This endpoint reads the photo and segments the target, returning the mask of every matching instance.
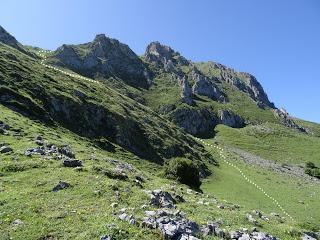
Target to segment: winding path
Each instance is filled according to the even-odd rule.
[[[211,147],[216,148],[219,152],[219,154],[223,161],[228,165],[234,168],[241,174],[244,179],[255,187],[260,191],[276,205],[283,213],[285,215],[291,219],[293,221],[294,221],[293,217],[280,205],[278,201],[267,193],[266,192],[263,188],[258,185],[253,181],[247,177],[239,167],[228,161],[224,153],[224,149],[218,146],[208,143],[207,144],[204,140],[197,138],[196,139],[205,145]]]
[[[224,154],[224,149],[218,146],[211,144],[207,143],[203,140],[198,138],[196,138],[197,140],[210,147],[216,148],[219,152],[220,157],[222,158],[225,163],[234,168],[239,172],[246,181],[253,185],[259,190],[268,198],[278,207],[282,210],[281,211],[293,221],[294,221],[293,217],[279,204],[279,202],[267,193],[265,192],[266,191],[250,179],[243,173],[241,169],[232,163],[227,160],[225,155]],[[52,69],[59,72],[69,76],[72,77],[91,82],[100,84],[100,82],[80,75],[78,74],[71,73],[60,69],[54,66],[49,65],[45,63],[46,59],[46,53],[50,53],[52,51],[44,50],[40,50],[37,54],[42,58],[40,62],[40,64],[50,69]]]

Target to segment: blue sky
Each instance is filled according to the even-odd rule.
[[[27,1],[9,0],[1,0],[1,6],[0,25],[15,36],[21,43],[38,46],[52,50],[64,43],[81,43],[91,41],[97,33],[104,33],[127,44],[138,54],[142,54],[149,42],[156,40],[170,46],[189,59],[196,61],[202,61],[213,60],[242,71],[250,72],[261,82],[269,97],[279,107],[285,107],[290,114],[301,118],[320,123],[320,79],[318,71],[320,70],[320,1],[316,0],[185,0],[92,0],[88,1],[74,0],[61,0],[49,1],[31,0]]]

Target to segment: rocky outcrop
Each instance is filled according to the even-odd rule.
[[[169,47],[161,44],[158,42],[151,42],[147,47],[144,57],[146,61],[158,67],[163,68],[167,71],[173,70],[174,69],[174,65],[189,65],[189,61]]]
[[[181,88],[181,98],[182,102],[184,102],[189,105],[192,105],[193,102],[192,97],[192,91],[188,81],[183,77],[182,79],[179,79],[179,84]]]
[[[104,34],[98,34],[93,41],[85,44],[75,45],[63,45],[57,49],[49,60],[56,64],[70,69],[78,73],[91,78],[110,78],[108,77],[120,78],[128,84],[135,87],[147,88],[149,84],[149,74],[147,69],[143,63],[135,53],[126,45],[117,40],[106,37]]]
[[[199,95],[206,96],[216,101],[222,102],[226,102],[226,98],[225,97],[214,83],[204,76],[197,73],[193,72],[191,76],[194,82],[194,84],[192,88],[192,92]]]
[[[227,110],[220,110],[218,111],[219,119],[219,123],[226,125],[230,127],[236,128],[240,128],[245,126],[245,122],[244,119],[232,112],[233,111]]]
[[[286,110],[282,108],[278,109],[275,109],[273,112],[275,117],[279,119],[281,123],[290,128],[297,129],[299,131],[303,132],[307,132],[307,129],[304,128],[295,123],[295,122],[292,117],[288,114]]]
[[[205,65],[205,74],[211,76],[215,78],[219,81],[225,82],[235,87],[241,91],[247,93],[257,104],[261,108],[269,107],[270,108],[275,108],[274,103],[270,102],[267,95],[261,85],[253,75],[246,73],[242,72],[238,72],[221,64],[209,61],[211,62],[201,63],[196,66],[200,67]]]
[[[172,120],[175,123],[179,126],[185,131],[193,135],[198,136],[210,136],[213,134],[213,130],[214,128],[218,123],[216,115],[210,111],[206,109],[181,108],[183,109],[177,109],[169,114],[169,116]]]

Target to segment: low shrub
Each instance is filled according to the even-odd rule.
[[[319,168],[312,162],[307,162],[305,168],[305,173],[309,175],[320,179],[320,168]]]
[[[175,158],[166,162],[164,169],[165,176],[171,179],[174,179],[191,187],[194,188],[198,189],[200,187],[201,183],[200,179],[199,170],[197,166],[190,160],[182,158]]]

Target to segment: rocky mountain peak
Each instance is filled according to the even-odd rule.
[[[191,63],[186,59],[180,55],[180,53],[175,51],[171,48],[169,46],[163,45],[156,41],[149,44],[144,55],[147,62],[155,64],[158,67],[163,67],[170,70],[173,66],[178,65],[188,65]]]
[[[104,41],[108,39],[105,34],[97,34],[94,39],[94,42]]]
[[[55,63],[64,67],[70,68],[72,70],[88,77],[95,78],[108,78],[112,77],[117,78],[121,78],[123,81],[132,86],[146,88],[149,84],[149,73],[145,66],[138,56],[125,44],[121,43],[117,40],[107,37],[103,34],[98,34],[92,42],[76,45],[63,45],[57,49],[52,57],[56,60]]]

